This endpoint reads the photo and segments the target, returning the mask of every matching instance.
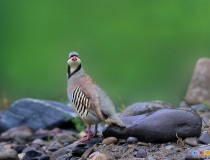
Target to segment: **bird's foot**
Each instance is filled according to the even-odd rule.
[[[97,136],[97,132],[93,132],[95,133],[91,133],[90,137],[91,135],[91,139],[92,138]]]
[[[91,139],[92,138],[96,137],[97,136],[97,132],[93,132],[92,134],[92,131],[88,137],[88,134],[83,137],[79,142],[85,142]]]
[[[85,142],[91,139],[90,138],[88,135],[84,136],[79,142]]]

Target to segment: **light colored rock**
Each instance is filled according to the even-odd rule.
[[[20,159],[24,159],[23,158],[25,155],[25,153],[20,153],[19,155],[18,153],[18,158]]]
[[[116,144],[118,140],[117,139],[116,137],[109,137],[105,138],[102,142],[102,144],[110,145],[111,144]]]
[[[0,160],[19,160],[19,158],[17,152],[13,149],[9,148],[5,148],[1,146],[0,149]]]
[[[104,154],[99,152],[95,152],[89,156],[89,160],[108,160],[107,156]]]
[[[191,138],[186,138],[184,141],[185,143],[193,147],[198,146],[198,139],[195,137],[189,137]]]
[[[210,103],[210,66],[210,58],[200,58],[197,62],[196,66],[195,67],[193,75],[187,91],[185,99],[186,99],[188,103],[195,104],[201,103],[206,101]]]
[[[32,144],[38,144],[42,146],[46,144],[45,143],[42,139],[36,139],[32,141]]]

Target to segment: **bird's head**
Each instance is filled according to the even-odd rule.
[[[73,51],[74,52],[70,52],[68,62],[67,60],[68,68],[68,73],[69,77],[73,74],[77,72],[81,67],[81,61],[78,56],[78,53]]]

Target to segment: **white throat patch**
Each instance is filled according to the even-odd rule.
[[[73,61],[74,60],[69,59],[67,62],[70,67],[70,72],[72,73],[78,68],[81,63],[81,61],[78,57],[77,60]]]

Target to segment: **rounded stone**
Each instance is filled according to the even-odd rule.
[[[147,152],[143,149],[140,148],[140,150],[139,148],[136,154],[136,158],[146,158],[147,156]]]
[[[198,142],[197,138],[193,137],[189,137],[191,138],[186,138],[184,141],[185,143],[193,147],[198,146]]]
[[[89,160],[108,160],[107,156],[104,154],[99,152],[95,152],[95,154],[90,156],[93,157]]]
[[[109,138],[105,138],[102,142],[102,144],[110,145],[111,144],[116,144],[118,140],[117,139],[116,137],[107,137]]]

